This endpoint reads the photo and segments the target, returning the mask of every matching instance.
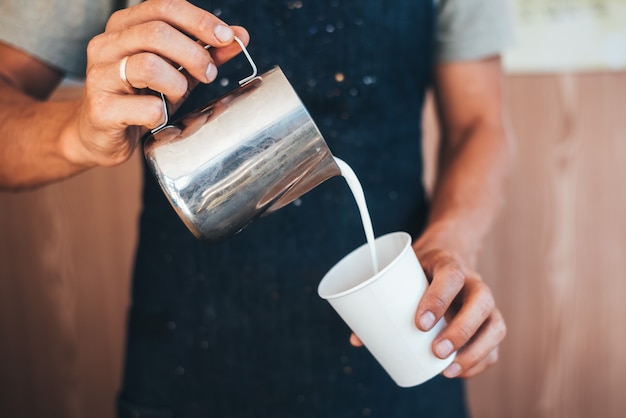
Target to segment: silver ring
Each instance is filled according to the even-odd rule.
[[[120,63],[119,70],[119,74],[122,81],[125,86],[131,89],[135,89],[134,88],[128,80],[126,74],[126,66],[129,56],[125,56]]]

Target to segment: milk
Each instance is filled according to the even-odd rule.
[[[373,267],[373,275],[379,272],[377,253],[375,246],[375,238],[371,219],[368,211],[364,194],[362,187],[357,177],[351,167],[344,161],[336,157],[334,159],[341,171],[341,175],[346,181],[354,197],[358,207],[362,221],[366,238],[370,251]]]

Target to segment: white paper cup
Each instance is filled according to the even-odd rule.
[[[373,268],[368,244],[363,245],[349,254],[340,261],[324,276],[318,287],[319,296],[327,300],[368,349],[395,382],[403,388],[420,384],[439,374],[453,361],[455,353],[442,361],[432,353],[432,341],[445,325],[445,320],[441,320],[428,332],[419,331],[415,323],[416,308],[424,292],[428,286],[428,282],[412,248],[410,235],[404,232],[395,232],[377,238],[375,242],[380,271],[372,277]]]

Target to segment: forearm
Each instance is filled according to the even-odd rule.
[[[495,56],[482,60],[443,64],[437,66],[434,79],[434,90],[442,136],[438,162],[438,170],[432,198],[431,211],[425,232],[414,245],[418,255],[432,249],[439,249],[455,253],[469,267],[473,267],[483,239],[501,203],[503,188],[511,151],[505,132],[502,101],[502,72],[499,58]]]
[[[76,114],[78,106],[76,101],[59,102],[39,101],[22,94],[11,86],[2,86],[0,90],[0,157],[0,189],[11,190],[18,190],[32,188],[69,177],[85,170],[88,166],[73,162],[71,157],[67,152],[68,147],[64,145],[71,141],[70,137],[75,130],[72,126],[72,117]]]
[[[502,123],[479,123],[460,132],[443,133],[457,138],[445,138],[442,142],[442,146],[437,179],[433,193],[430,216],[425,232],[415,244],[416,251],[424,251],[433,248],[440,248],[455,252],[473,268],[482,242],[502,202],[502,194],[510,156],[510,148]]]

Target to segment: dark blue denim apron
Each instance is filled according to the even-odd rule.
[[[350,251],[366,241],[354,199],[342,178],[333,178],[281,210],[254,223],[222,244],[210,245],[196,240],[174,213],[150,174],[146,172],[141,232],[133,284],[124,380],[119,400],[120,417],[232,418],[465,417],[462,381],[438,377],[416,388],[404,389],[396,386],[365,348],[353,348],[348,341],[350,331],[315,289],[328,268]],[[249,0],[206,1],[202,5],[229,23],[244,25],[251,33],[250,53],[262,72],[276,64],[280,65],[314,118],[334,154],[349,163],[362,181],[377,236],[401,229],[416,235],[423,229],[428,208],[422,183],[421,124],[422,104],[432,69],[434,11],[432,0]],[[250,71],[243,57],[222,67],[215,85],[196,91],[187,104],[188,108],[207,102],[219,89],[230,90]]]

